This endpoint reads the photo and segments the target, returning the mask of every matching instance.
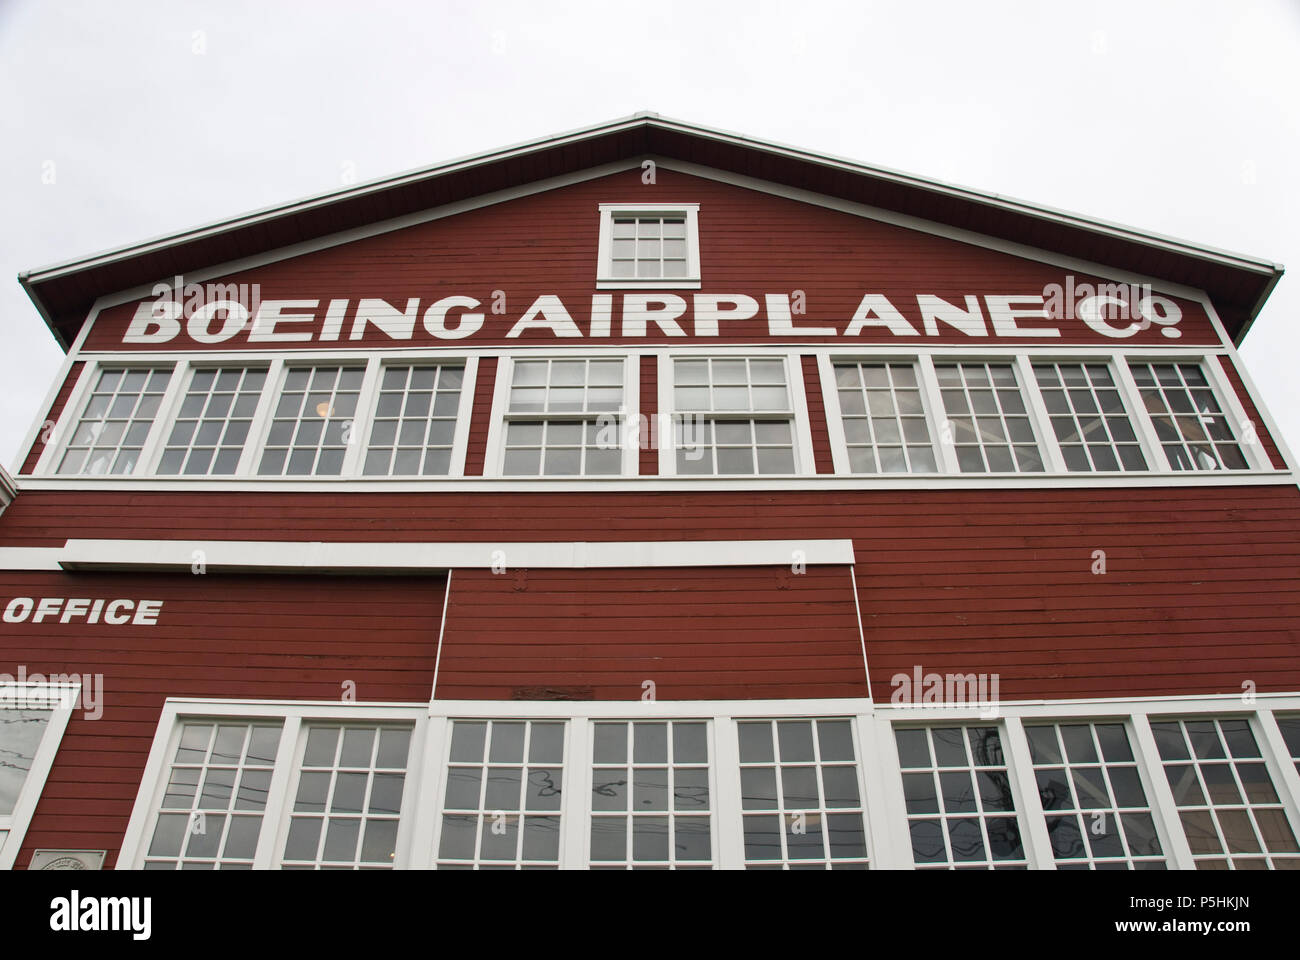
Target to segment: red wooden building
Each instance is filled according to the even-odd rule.
[[[1282,271],[1271,263],[689,124],[639,116],[429,168],[24,274],[20,279],[68,355],[15,476],[0,485],[0,867],[287,868],[807,867],[1292,868],[1300,865],[1299,499],[1293,461],[1235,351]]]

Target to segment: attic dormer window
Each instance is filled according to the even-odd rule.
[[[603,288],[699,289],[700,283],[698,229],[698,204],[601,204],[597,286]]]

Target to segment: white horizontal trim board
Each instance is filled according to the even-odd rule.
[[[780,862],[747,847],[746,831],[759,825],[753,818],[801,817],[815,842],[827,825],[844,832],[846,814],[863,816],[864,853],[873,868],[944,867],[928,852],[924,864],[914,862],[910,823],[922,819],[941,833],[941,852],[955,851],[955,837],[946,833],[948,820],[983,822],[1014,816],[1023,851],[1016,861],[1038,869],[1056,869],[1059,857],[1078,863],[1159,859],[1173,868],[1194,868],[1204,856],[1192,854],[1150,725],[1157,721],[1212,719],[1235,723],[1229,763],[1261,764],[1277,792],[1276,802],[1253,797],[1232,807],[1267,810],[1260,836],[1283,822],[1300,835],[1300,781],[1276,716],[1300,712],[1300,692],[1251,697],[1226,695],[1011,702],[998,704],[996,717],[971,709],[906,709],[861,699],[723,701],[613,701],[589,702],[447,701],[411,704],[169,698],[165,703],[123,844],[118,868],[139,868],[146,860],[180,727],[187,722],[279,721],[282,731],[253,867],[278,867],[285,850],[307,728],[310,724],[400,723],[411,730],[401,812],[391,864],[399,868],[428,868],[449,857],[441,847],[453,725],[459,721],[548,721],[564,723],[563,758],[545,763],[560,786],[558,806],[542,813],[529,803],[504,812],[512,830],[531,815],[546,816],[554,837],[554,854],[543,858],[562,868],[581,869],[597,862],[590,845],[594,816],[633,814],[630,805],[622,811],[592,810],[595,722],[702,722],[708,762],[683,760],[705,774],[707,808],[709,843],[707,865],[739,869],[749,862]],[[1011,809],[924,809],[904,793],[903,775],[925,777],[925,767],[901,766],[896,737],[900,729],[996,727],[998,743],[975,761],[996,782],[1001,775]],[[798,737],[778,737],[780,758],[741,757],[740,722],[810,719],[846,722],[851,758],[818,731],[818,752],[800,758],[784,755]],[[822,769],[837,767],[833,780],[818,775],[824,794],[837,793],[838,803],[786,803],[782,811],[762,805],[761,792],[743,802],[742,763],[786,776],[789,762]],[[1106,746],[1099,760],[1074,754],[1078,739],[1067,741],[1067,762],[1032,756],[1026,729],[1033,724],[1072,725],[1078,734],[1089,723],[1106,723],[1111,747],[1120,728],[1132,757]],[[1069,777],[1067,763],[1109,794],[1109,803],[1071,804],[1066,786],[1061,809],[1043,809],[1035,772],[1046,765],[1063,785]],[[1064,854],[1071,838],[1056,817],[1083,818],[1091,836],[1110,833],[1112,840]],[[793,860],[861,859],[845,846],[820,847],[820,854],[800,855],[778,845]],[[1297,856],[1272,845],[1265,851],[1228,854],[1225,858],[1294,860]],[[966,769],[949,758],[941,764],[949,777]],[[858,803],[844,802],[849,780],[856,780]],[[1124,802],[1115,772],[1121,766],[1128,772]],[[461,755],[454,764],[486,769],[482,753],[477,764]],[[476,816],[476,832],[494,812],[483,807]],[[1153,853],[1143,835],[1153,829],[1160,849]],[[973,856],[966,840],[950,861]],[[629,766],[601,758],[617,775]],[[1255,757],[1240,748],[1251,737],[1257,748]],[[449,816],[466,817],[463,797]],[[1143,802],[1132,799],[1134,781],[1140,781]],[[682,815],[680,809],[654,813],[663,819]],[[991,843],[976,863],[993,859]],[[946,779],[941,797],[953,790]]]
[[[189,570],[199,561],[212,571],[321,572],[411,572],[494,568],[615,568],[785,566],[797,562],[818,565],[852,565],[855,557],[851,539],[817,540],[662,541],[634,542],[490,542],[454,543],[153,540],[103,540],[73,539],[62,548],[32,548],[30,557],[19,548],[6,548],[0,555],[0,569],[124,570]]]

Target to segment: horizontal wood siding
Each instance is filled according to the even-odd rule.
[[[1300,690],[1300,491],[1293,485],[1255,487],[961,490],[637,493],[191,494],[29,491],[9,506],[0,527],[0,546],[60,546],[68,537],[361,541],[617,541],[852,538],[856,548],[858,589],[875,692],[887,691],[890,675],[918,663],[942,673],[978,664],[1001,673],[1004,698],[1048,698],[1238,692],[1246,679],[1262,690]],[[1105,552],[1105,574],[1093,574],[1096,550]]]
[[[85,365],[81,360],[71,364],[69,371],[41,425],[36,437],[19,470],[20,475],[33,473],[48,440],[52,439],[47,424],[51,428],[58,420],[64,409]]]
[[[465,476],[483,476],[488,432],[490,426],[498,363],[498,357],[485,357],[479,361],[467,441]]]
[[[509,570],[501,574],[473,569],[454,574],[441,655],[436,699],[552,699],[641,700],[651,689],[655,700],[863,697],[867,695],[862,649],[848,567],[810,567],[800,576],[787,567],[692,569]]]
[[[28,674],[103,674],[103,716],[92,721],[79,709],[71,718],[17,862],[23,868],[34,849],[45,847],[107,849],[110,868],[115,861],[166,697],[341,700],[350,688],[358,701],[424,701],[430,694],[446,578],[283,577],[27,573],[0,571],[0,603],[18,597],[132,598],[164,601],[156,625],[89,625],[82,621],[3,624],[0,672],[15,676],[21,664]]]
[[[638,471],[641,476],[656,476],[659,472],[659,452],[656,445],[650,442],[650,437],[656,437],[658,428],[656,421],[658,413],[658,360],[656,356],[640,356],[639,361],[639,403],[644,429],[650,431],[649,438],[642,435],[638,461]]]
[[[1243,382],[1239,371],[1231,356],[1221,355],[1219,360],[1237,398],[1244,410],[1258,441],[1262,446],[1272,466],[1277,469],[1285,469],[1287,465],[1274,439],[1266,427],[1264,421]],[[1235,424],[1234,433],[1239,437],[1244,437],[1247,425]]]
[[[288,332],[319,331],[328,299],[381,298],[404,310],[409,297],[421,298],[413,339],[396,341],[369,325],[361,340],[351,340],[351,312],[337,341],[271,344],[291,350],[369,346],[462,347],[489,344],[622,343],[620,295],[615,291],[611,336],[589,339],[598,250],[598,205],[602,202],[699,203],[701,294],[748,294],[764,305],[764,295],[804,291],[807,313],[793,315],[794,329],[832,326],[843,334],[866,293],[883,294],[919,329],[917,294],[936,295],[962,306],[966,295],[1041,296],[1049,284],[1065,285],[1067,271],[1031,259],[661,168],[655,184],[643,184],[640,169],[632,170],[436,220],[218,278],[212,282],[260,284],[261,299],[317,299],[320,303],[316,322],[285,325]],[[709,343],[768,341],[857,344],[874,342],[989,343],[996,338],[970,336],[941,324],[942,336],[899,337],[876,325],[850,337],[790,334],[769,338],[767,319],[762,313],[752,320],[721,320],[717,337],[702,338]],[[435,299],[467,295],[482,302],[483,328],[465,339],[437,340],[422,328],[423,311]],[[513,340],[505,336],[541,294],[560,297],[585,339],[559,341],[551,331],[530,330]],[[1156,350],[1169,344],[1156,324],[1120,342],[1097,333],[1075,318],[1046,323],[1062,330],[1060,339],[997,338],[1000,342],[1036,346],[1052,343],[1147,344]],[[123,349],[122,336],[135,312],[136,302],[102,310],[87,340],[87,349]],[[1221,342],[1199,302],[1176,298],[1183,312],[1180,345]],[[172,343],[130,349],[262,349],[242,332],[226,342],[203,347],[182,336]],[[646,336],[631,338],[634,343],[682,343],[651,324]],[[1105,282],[1100,278],[1075,273],[1075,284]],[[505,294],[504,313],[495,313],[497,290]],[[1045,321],[1029,319],[1022,326],[1043,326]],[[690,304],[692,291],[678,291]],[[447,320],[455,327],[458,308]]]
[[[816,355],[801,357],[805,392],[807,399],[807,409],[814,455],[815,469],[818,474],[834,474],[832,453],[827,424],[825,405]]]

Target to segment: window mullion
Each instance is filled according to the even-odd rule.
[[[167,386],[159,403],[159,408],[142,445],[138,468],[132,475],[150,476],[154,474],[164,448],[166,435],[183,399],[191,362],[181,358],[171,365],[171,372]]]
[[[1056,862],[1040,796],[1036,787],[1035,773],[1024,727],[1019,717],[1004,717],[1004,752],[1008,761],[1008,772],[1022,819],[1027,858],[1031,869],[1056,870]]]
[[[339,475],[345,477],[360,475],[360,465],[368,434],[367,426],[372,419],[383,362],[381,358],[373,356],[368,360],[347,440],[347,450]]]
[[[472,418],[479,360],[478,356],[470,356],[465,359],[460,397],[458,403],[456,424],[453,437],[448,476],[453,478],[465,476],[468,441]]]
[[[1254,716],[1254,727],[1263,746],[1262,753],[1266,768],[1278,789],[1279,798],[1284,808],[1294,834],[1300,838],[1300,775],[1272,711],[1260,709]]]
[[[289,788],[296,772],[301,723],[301,718],[292,715],[285,717],[276,756],[273,776],[269,786],[262,826],[254,856],[253,869],[270,869],[275,867],[278,861],[278,850],[286,832],[292,806]]]
[[[828,354],[819,354],[817,358],[819,385],[822,393],[825,417],[832,456],[833,470],[835,474],[847,474],[851,472],[846,439],[833,360]]]
[[[1113,360],[1113,367],[1121,393],[1131,412],[1131,417],[1147,458],[1150,471],[1160,471],[1163,463],[1165,469],[1173,469],[1168,463],[1166,455],[1139,389],[1128,365],[1127,357],[1115,356]]]
[[[1150,794],[1152,815],[1156,819],[1165,853],[1170,861],[1170,866],[1176,869],[1196,870],[1189,843],[1182,828],[1179,810],[1166,776],[1161,758],[1146,714],[1135,714],[1132,719],[1132,726],[1136,748],[1135,752],[1142,768],[1148,774],[1146,785]]]
[[[1019,354],[1013,357],[1018,376],[1021,381],[1021,393],[1026,400],[1032,422],[1038,435],[1040,452],[1045,454],[1045,468],[1051,473],[1068,473],[1067,467],[1053,428],[1029,358],[1026,354]]]
[[[588,839],[590,833],[593,763],[591,730],[593,721],[586,717],[573,717],[568,720],[562,777],[564,782],[561,816],[562,843],[560,851],[560,869],[585,869],[589,866]]]
[[[948,420],[934,366],[933,357],[929,354],[922,354],[917,358],[923,397],[936,440],[938,451],[940,472],[944,474],[960,474],[956,453],[956,447],[951,424]]]
[[[274,408],[277,403],[282,383],[285,363],[284,358],[277,358],[270,361],[261,397],[251,423],[243,452],[236,468],[236,476],[255,475],[258,457],[262,451]]]
[[[744,869],[744,841],[742,792],[740,776],[740,760],[737,721],[731,717],[715,717],[713,721],[714,749],[713,765],[716,790],[714,809],[718,843],[714,861],[716,869]]]

